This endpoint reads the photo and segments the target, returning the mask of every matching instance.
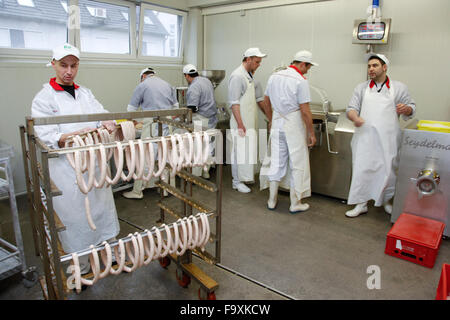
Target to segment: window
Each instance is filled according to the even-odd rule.
[[[131,12],[136,10],[128,4],[121,5],[115,3],[123,3],[119,2],[110,3],[88,0],[79,0],[80,16],[80,39],[82,52],[116,54],[129,55],[133,52],[132,37],[130,36],[135,27],[131,28],[130,18]]]
[[[145,4],[142,3],[140,13],[140,21],[144,21],[144,23],[140,25],[139,31],[140,41],[143,44],[140,46],[139,55],[142,57],[156,57],[176,59],[181,59],[182,55],[182,33],[186,18],[186,13],[180,11],[167,9]]]
[[[0,44],[0,48],[21,49],[25,49],[31,52],[30,49],[45,50],[50,50],[56,46],[67,41],[67,24],[68,14],[61,7],[60,1],[44,1],[19,0],[15,1],[3,1],[1,6],[2,16],[0,20],[0,30],[1,37]]]
[[[34,0],[17,0],[17,3],[22,6],[33,7],[35,7],[35,5],[33,1]]]
[[[65,12],[68,13],[68,8],[67,1],[60,1],[61,4]]]

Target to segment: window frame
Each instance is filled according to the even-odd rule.
[[[183,11],[159,6],[141,2],[140,7],[140,11],[138,39],[139,44],[137,52],[137,59],[143,61],[167,62],[176,63],[182,63],[184,58],[183,59],[184,51],[184,43],[186,32],[187,12]],[[178,15],[183,16],[182,21],[180,37],[180,45],[179,52],[177,57],[157,56],[152,56],[142,55],[143,43],[143,34],[144,18],[145,10],[153,10],[166,13]]]
[[[131,2],[123,0],[92,0],[96,2],[111,4],[114,5],[129,7],[129,11],[128,20],[129,26],[130,54],[107,53],[89,52],[84,51],[81,45],[81,35],[79,30],[74,38],[76,45],[80,50],[81,58],[89,58],[93,60],[136,60],[136,5]],[[76,0],[78,8],[80,6],[78,0]],[[80,31],[81,29],[81,17],[79,17],[80,21]],[[70,29],[69,31],[69,40],[70,38]]]
[[[79,12],[80,5],[78,0],[67,0],[68,10],[67,14],[66,35],[66,42],[70,43],[80,49],[81,59],[86,58],[90,60],[122,60],[127,61],[136,60],[137,56],[136,41],[136,4],[125,0],[93,0],[93,1],[127,7],[129,8],[129,24],[130,54],[101,53],[85,52],[81,46],[80,29],[69,28],[68,25],[71,18],[70,15],[70,7],[74,5],[78,7],[76,19],[81,28]],[[52,55],[52,49],[35,49],[13,48],[0,48],[0,57],[11,58],[32,58],[41,59],[43,58],[50,59]]]

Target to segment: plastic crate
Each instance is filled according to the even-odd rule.
[[[417,125],[418,129],[418,130],[431,131],[450,133],[450,122],[438,121],[424,120],[420,120]]]
[[[445,262],[442,266],[442,270],[437,290],[435,300],[450,300],[450,264],[445,264]]]
[[[399,217],[394,225],[388,233],[386,242],[385,253],[389,255],[413,262],[426,267],[433,268],[442,239],[443,232],[445,228],[445,224],[439,221],[434,220],[406,213],[402,213]]]
[[[0,141],[0,159],[3,158],[10,158],[14,156],[14,150],[12,146],[8,144],[1,140]]]

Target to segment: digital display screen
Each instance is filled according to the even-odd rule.
[[[382,40],[384,36],[386,26],[384,22],[379,22],[371,23],[363,22],[359,24],[358,28],[358,32],[357,36],[359,40]]]

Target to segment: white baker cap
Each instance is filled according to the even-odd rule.
[[[371,52],[366,55],[366,60],[369,61],[371,57],[377,57],[383,61],[384,61],[387,66],[389,66],[390,63],[388,59],[385,55],[381,54],[379,54]]]
[[[183,74],[191,74],[196,73],[198,72],[196,66],[195,66],[191,64],[188,64],[183,67]]]
[[[79,59],[80,57],[80,53],[79,49],[74,46],[70,45],[72,44],[65,43],[65,44],[58,46],[53,49],[53,55],[52,59],[57,60],[59,60],[69,55],[72,55]]]
[[[296,53],[294,57],[294,61],[304,62],[312,64],[314,66],[318,66],[319,64],[315,62],[312,61],[312,53],[309,51],[305,50],[301,50]]]
[[[262,53],[259,48],[250,48],[246,50],[244,54],[244,57],[251,57],[253,56],[260,57],[262,58],[267,56],[267,54]]]
[[[142,75],[147,72],[150,72],[155,73],[154,69],[150,67],[147,67],[143,69],[140,73],[140,78],[142,78]]]
[[[64,44],[58,46],[53,49],[52,61],[55,60],[60,60],[65,57],[71,55],[75,56],[78,59],[80,59],[80,53],[79,49],[72,45],[68,43],[64,43]],[[51,66],[51,63],[48,63],[47,66]]]

